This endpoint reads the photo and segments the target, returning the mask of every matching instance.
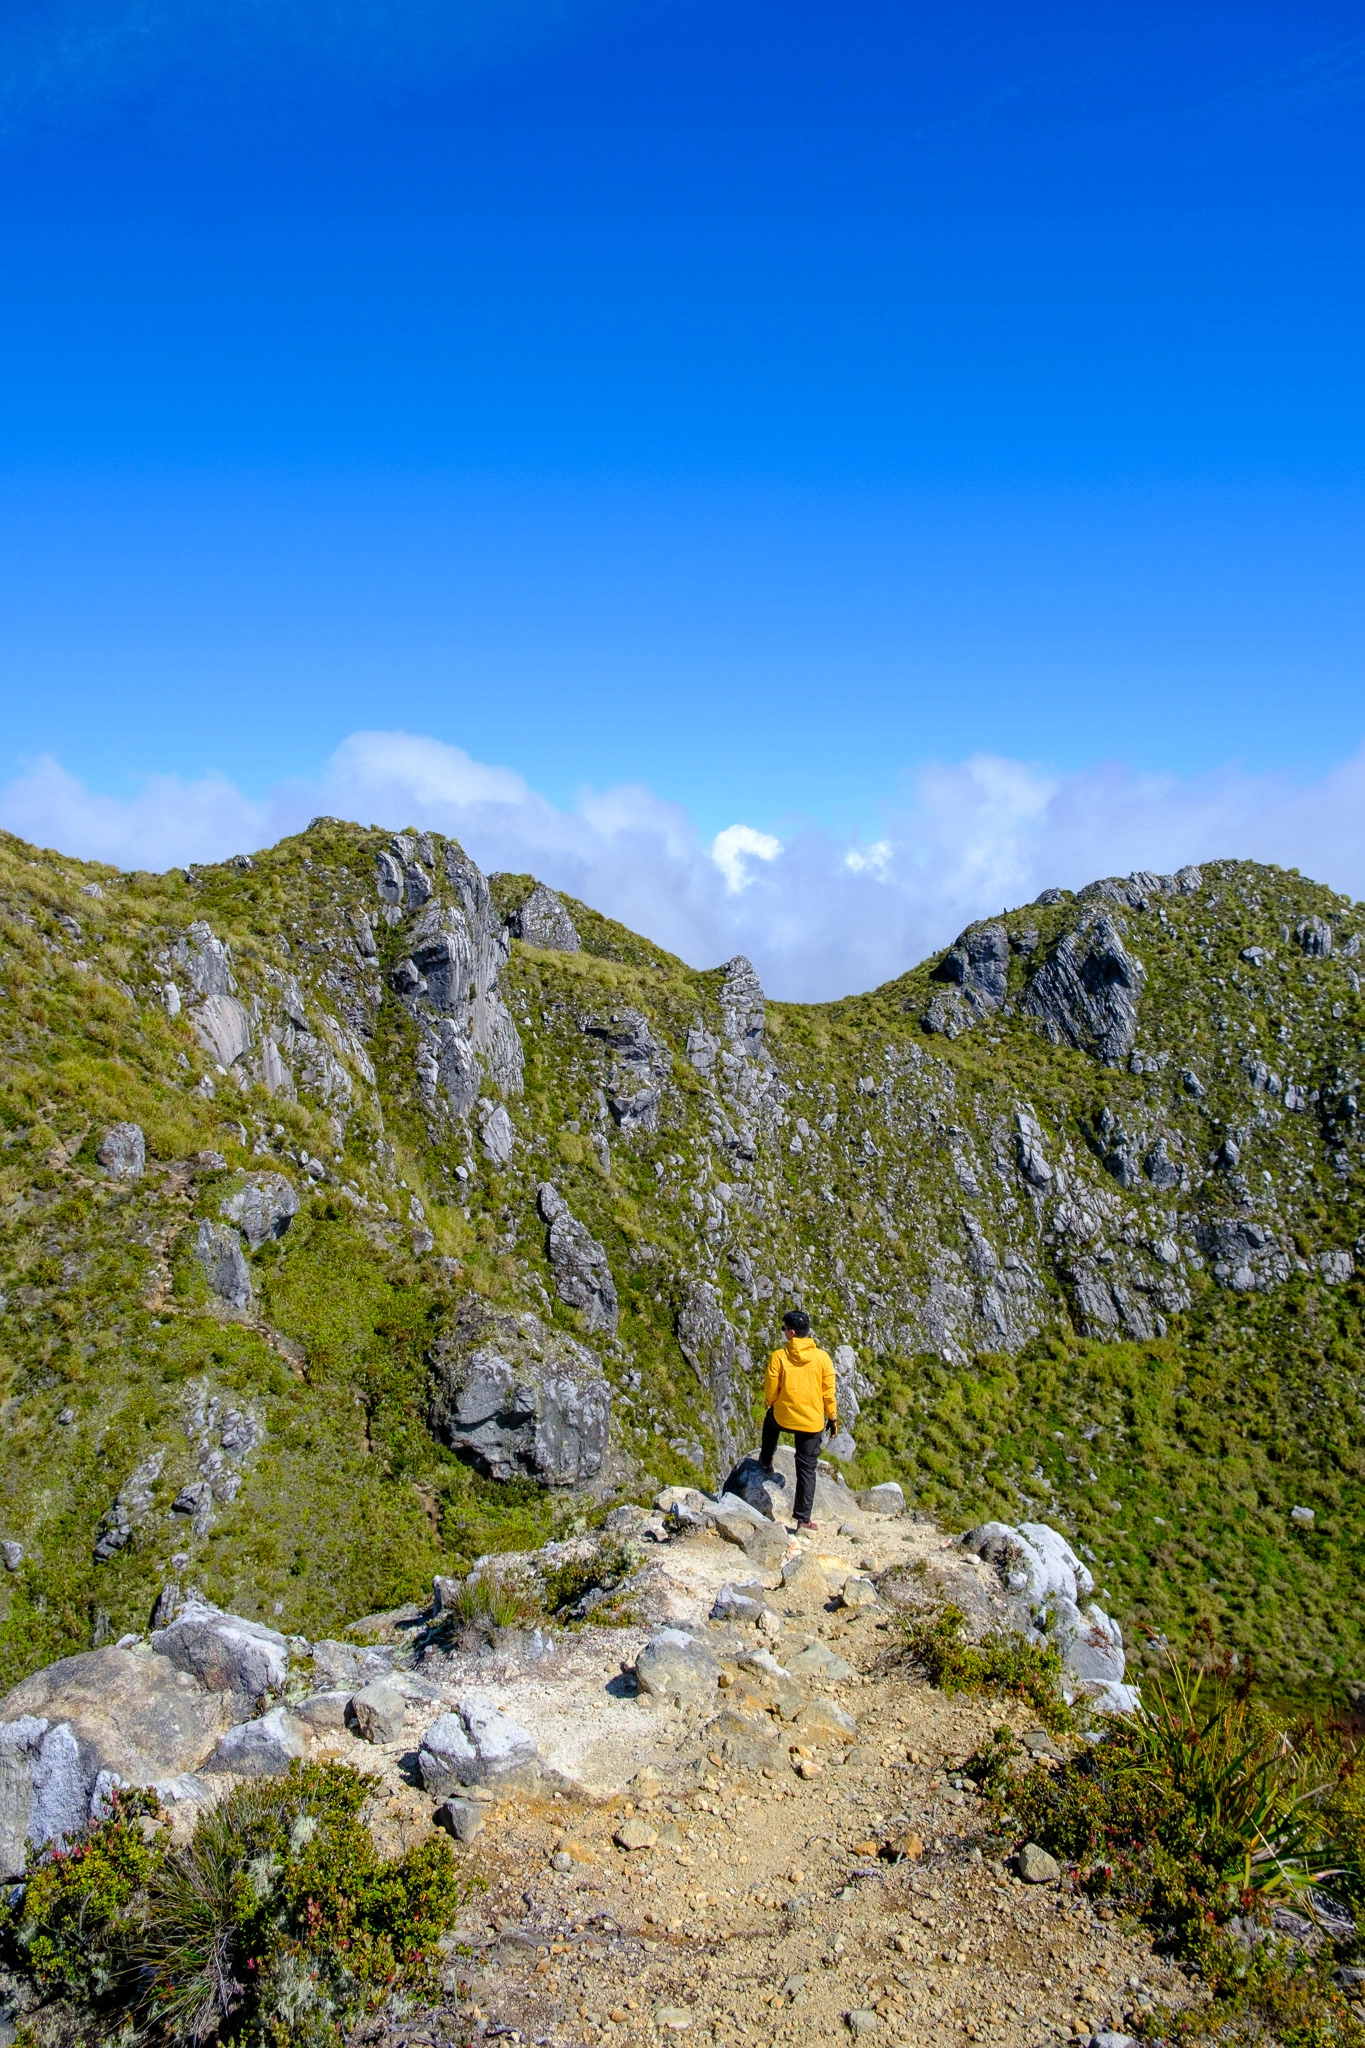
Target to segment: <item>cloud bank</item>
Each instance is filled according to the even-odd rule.
[[[1248,775],[1232,767],[1200,779],[1136,773],[1113,764],[1066,774],[989,754],[918,769],[905,802],[887,807],[878,839],[861,845],[806,825],[781,838],[740,821],[706,842],[685,812],[637,784],[584,793],[572,810],[556,808],[515,773],[436,739],[396,732],[355,732],[313,777],[282,782],[257,802],[223,777],[151,779],[129,800],[92,792],[46,756],[0,790],[0,824],[30,841],[128,868],[211,861],[267,845],[321,813],[392,827],[425,826],[457,836],[484,868],[533,872],[702,967],[748,952],[771,994],[788,999],[825,999],[877,985],[949,942],[967,921],[1031,899],[1046,886],[1078,887],[1099,876],[1235,855],[1293,866],[1351,895],[1365,894],[1365,747],[1312,782]]]

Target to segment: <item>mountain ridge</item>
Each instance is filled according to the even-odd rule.
[[[232,1606],[311,1631],[408,1596],[478,1550],[527,1544],[635,1488],[719,1472],[751,1440],[762,1361],[787,1301],[802,1300],[840,1364],[860,1480],[898,1477],[942,1520],[1043,1513],[1085,1546],[1130,1632],[1209,1622],[1288,1690],[1339,1692],[1365,1675],[1351,1601],[1359,1582],[1360,1378],[1359,906],[1293,873],[1236,861],[1100,881],[973,924],[944,952],[867,994],[807,1005],[768,1002],[747,960],[702,972],[529,876],[483,876],[455,841],[321,820],[279,846],[210,867],[128,876],[0,838],[0,1249],[8,1371],[2,1536],[22,1554],[0,1584],[5,1675],[144,1623],[162,1582],[191,1576]],[[570,1339],[599,1359],[611,1406],[603,1464],[585,1492],[485,1477],[432,1426],[432,1361],[470,1294],[538,1324],[527,1341],[542,1362]],[[110,1132],[135,1125],[146,1156],[124,1171]]]

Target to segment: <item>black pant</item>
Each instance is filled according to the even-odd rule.
[[[792,1431],[795,1447],[796,1481],[794,1512],[797,1522],[810,1521],[815,1493],[817,1463],[825,1431]],[[771,1407],[766,1411],[762,1427],[760,1456],[763,1466],[771,1466],[781,1432]]]

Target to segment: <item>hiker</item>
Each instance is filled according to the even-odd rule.
[[[797,1528],[813,1532],[816,1526],[811,1519],[819,1453],[826,1426],[833,1435],[837,1430],[836,1384],[831,1358],[811,1340],[809,1316],[801,1309],[791,1309],[783,1316],[784,1346],[771,1355],[765,1382],[766,1412],[762,1428],[760,1462],[765,1475],[773,1475],[773,1459],[782,1429],[794,1434],[796,1471],[795,1515]]]

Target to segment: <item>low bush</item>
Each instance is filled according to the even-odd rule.
[[[180,2048],[215,2041],[251,2048],[337,2048],[345,2031],[393,1992],[428,1993],[435,1989],[439,1939],[457,1915],[460,1899],[451,1845],[437,1836],[394,1859],[382,1859],[360,1814],[371,1787],[366,1779],[337,1764],[295,1764],[284,1779],[244,1782],[201,1819],[184,1848],[170,1847],[167,1829],[146,1825],[147,1803],[120,1799],[109,1818],[91,1827],[70,1849],[37,1862],[18,1901],[0,1919],[7,1959],[46,1997],[58,1996],[100,2017],[102,2039],[122,2025]]]
[[[1365,2030],[1330,1975],[1351,1916],[1344,1903],[1364,1897],[1365,1801],[1351,1750],[1312,1723],[1283,1728],[1257,1703],[1252,1673],[1214,1655],[1206,1637],[1183,1659],[1144,1682],[1144,1712],[1112,1723],[1104,1739],[1060,1764],[1024,1763],[1008,1730],[999,1729],[965,1766],[994,1809],[1001,1826],[1038,1843],[1076,1869],[1078,1882],[1093,1894],[1105,1894],[1154,1929],[1164,1945],[1198,1967],[1213,1999],[1195,2015],[1162,2014],[1154,2030],[1176,2040],[1208,2033],[1225,2042],[1275,2041],[1282,2048],[1365,2048]],[[1306,1941],[1290,1942],[1274,1929],[1275,1906],[1288,1906],[1308,1924]]]
[[[1013,1631],[994,1631],[973,1644],[966,1635],[965,1616],[956,1606],[946,1605],[931,1615],[907,1619],[902,1623],[907,1653],[943,1693],[988,1692],[1021,1698],[1031,1706],[1045,1726],[1058,1734],[1075,1726],[1074,1716],[1059,1691],[1063,1666],[1059,1655],[1052,1648],[1036,1645]]]

